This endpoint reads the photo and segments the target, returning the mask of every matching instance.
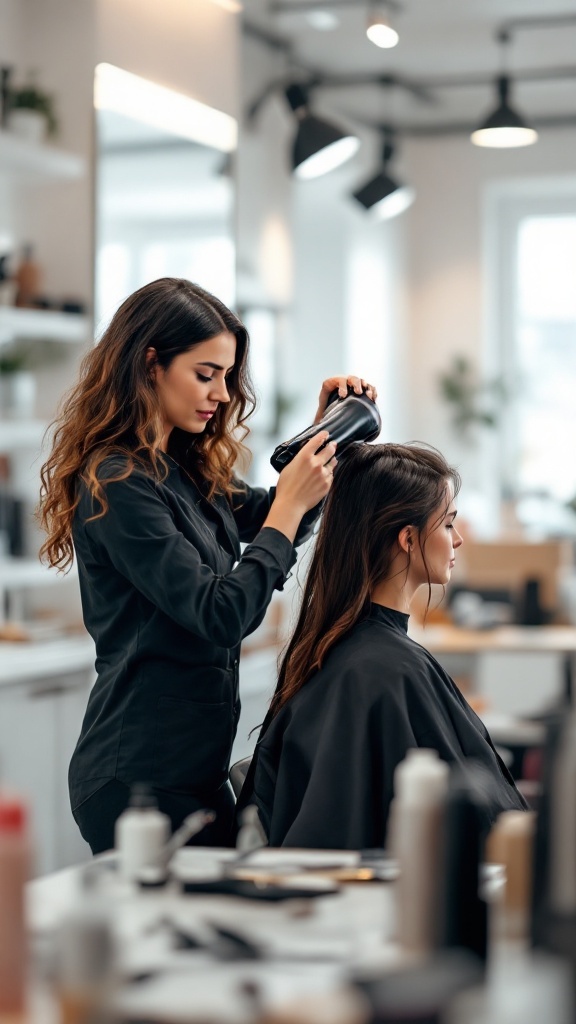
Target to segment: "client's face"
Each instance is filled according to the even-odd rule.
[[[422,583],[428,583],[426,571],[427,565],[431,583],[446,585],[450,581],[451,573],[455,563],[456,551],[462,543],[462,538],[457,529],[455,523],[457,512],[455,508],[452,483],[450,483],[447,490],[446,499],[430,517],[423,532],[422,546],[424,551],[426,565],[417,545],[416,550],[416,558],[412,560],[414,569],[423,573]]]

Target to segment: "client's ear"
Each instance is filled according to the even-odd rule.
[[[408,525],[401,530],[398,536],[398,543],[401,549],[407,553],[410,553],[414,542],[414,531],[413,527]]]
[[[149,347],[146,351],[145,358],[148,375],[154,382],[156,379],[157,353],[155,347]]]

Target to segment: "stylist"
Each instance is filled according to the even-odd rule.
[[[295,559],[294,546],[310,535],[318,504],[330,489],[336,458],[333,442],[315,454],[327,431],[310,440],[280,475],[275,493],[249,486],[233,475],[254,401],[248,370],[248,334],[242,323],[218,299],[185,279],[163,278],[146,285],[124,300],[98,345],[85,356],[79,381],[67,397],[57,422],[52,451],[43,469],[39,516],[48,536],[40,553],[50,565],[68,568],[76,553],[85,625],[96,643],[96,677],[69,772],[71,806],[82,834],[95,854],[114,846],[114,823],[128,802],[131,783],[147,781],[175,829],[193,811],[204,806],[216,811],[216,820],[198,839],[206,844],[225,845],[231,841],[233,798],[227,782],[230,755],[240,713],[238,662],[241,640],[260,624],[275,589],[280,591]],[[350,385],[375,397],[375,390],[357,377],[334,377],[323,383],[315,423],[321,419],[330,391]]]

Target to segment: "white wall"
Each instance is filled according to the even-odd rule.
[[[494,349],[499,340],[494,337],[486,249],[490,226],[486,221],[486,197],[498,182],[556,179],[562,175],[576,175],[576,138],[571,130],[542,131],[537,145],[517,150],[491,150],[474,147],[466,137],[404,141],[402,150],[407,174],[417,193],[416,202],[403,218],[407,245],[407,275],[409,372],[406,399],[409,410],[408,435],[434,444],[461,465],[467,496],[493,493],[488,514],[495,514],[495,501],[493,461],[497,439],[490,431],[481,433],[476,449],[463,447],[449,425],[448,411],[439,398],[437,378],[457,352],[468,356],[481,367],[494,368]]]
[[[311,410],[323,377],[337,373],[358,373],[377,385],[383,419],[382,439],[402,439],[407,428],[403,387],[406,372],[405,319],[405,241],[401,219],[384,222],[374,221],[352,197],[351,193],[377,171],[378,149],[373,138],[366,137],[357,157],[339,169],[321,178],[295,183],[294,247],[295,255],[294,351],[287,366],[286,387],[302,395],[302,405]]]
[[[238,301],[240,308],[261,305],[283,310],[291,304],[293,297],[292,184],[286,152],[286,140],[289,127],[289,116],[280,94],[270,95],[254,120],[249,120],[247,114],[249,107],[267,84],[282,76],[284,69],[284,58],[250,38],[243,37],[240,84],[239,147],[236,156],[236,218]]]
[[[238,113],[238,83],[239,23],[238,16],[207,0],[94,0],[97,10],[98,29],[97,60],[109,62],[155,82],[183,92],[198,100],[234,116]]]

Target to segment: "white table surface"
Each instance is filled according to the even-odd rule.
[[[109,912],[118,948],[119,967],[125,976],[162,968],[162,972],[147,981],[120,987],[114,1001],[124,1015],[165,1022],[217,1020],[234,1024],[248,1022],[252,1010],[241,989],[246,982],[257,985],[263,1003],[271,1007],[299,995],[334,991],[346,978],[351,968],[358,964],[401,962],[401,953],[393,941],[393,886],[388,882],[363,882],[342,884],[335,893],[307,900],[296,899],[275,903],[228,896],[183,895],[173,887],[142,892],[120,879],[113,868],[113,854],[94,859],[103,867],[96,894],[100,909]],[[81,867],[67,869],[31,882],[26,895],[29,927],[35,942],[49,947],[52,934],[66,914],[78,908],[81,897]],[[156,925],[165,916],[195,934],[210,927],[210,922],[234,929],[258,944],[264,952],[263,959],[231,962],[215,961],[205,950],[174,951],[167,932]],[[264,850],[253,855],[253,861],[272,871],[289,860],[300,871],[316,863],[350,867],[358,863],[359,854],[352,852]],[[227,850],[188,848],[178,852],[174,866],[187,877],[214,876],[236,852]]]

